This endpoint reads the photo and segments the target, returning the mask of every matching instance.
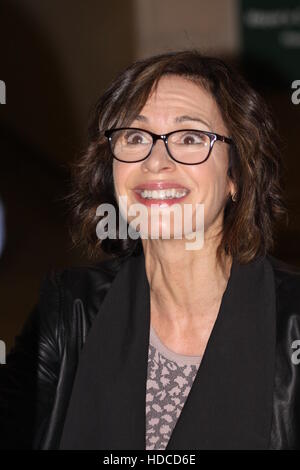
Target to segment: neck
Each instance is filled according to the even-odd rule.
[[[206,317],[212,313],[219,304],[229,279],[232,260],[231,256],[224,256],[221,262],[217,260],[216,251],[217,246],[215,238],[206,239],[202,249],[189,251],[185,249],[184,241],[175,239],[169,240],[142,240],[145,258],[145,267],[150,288],[151,304],[151,310],[163,320],[165,324],[171,324],[183,328],[201,321],[201,317]]]

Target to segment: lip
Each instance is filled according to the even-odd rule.
[[[135,196],[139,202],[147,206],[156,205],[162,206],[166,207],[176,203],[179,203],[187,197],[190,191],[187,187],[173,181],[149,181],[136,186],[134,189]],[[143,198],[140,194],[142,190],[149,190],[170,189],[168,188],[181,189],[186,189],[187,193],[183,196],[179,198],[163,199],[165,200],[159,199],[147,199]]]

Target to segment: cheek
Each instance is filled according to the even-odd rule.
[[[212,190],[215,183],[216,177],[216,172],[214,168],[210,165],[202,166],[201,165],[188,168],[189,177],[194,183],[194,185],[197,195],[201,195],[201,197],[206,197]]]
[[[135,164],[128,164],[116,161],[113,161],[113,173],[114,191],[116,197],[121,196],[126,196],[130,199],[131,195],[130,189],[133,185],[133,181],[135,181],[135,174],[137,170]]]
[[[190,176],[195,183],[196,192],[198,197],[206,199],[207,201],[211,200],[212,202],[217,204],[223,201],[224,197],[228,191],[228,179],[226,169],[220,166],[218,167],[213,161],[206,165],[201,168],[200,167],[195,167],[190,169]]]

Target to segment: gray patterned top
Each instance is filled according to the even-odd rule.
[[[180,355],[166,347],[161,341],[152,326],[150,326],[147,384],[146,403],[146,450],[163,450],[167,447],[168,442],[192,385],[201,361],[202,356],[194,356]]]

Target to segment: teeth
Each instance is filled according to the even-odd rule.
[[[161,190],[163,189],[157,190],[143,190],[139,193],[143,198],[150,199],[166,199],[179,198],[184,196],[187,194],[188,190],[184,189],[180,189],[170,188],[171,189]]]

